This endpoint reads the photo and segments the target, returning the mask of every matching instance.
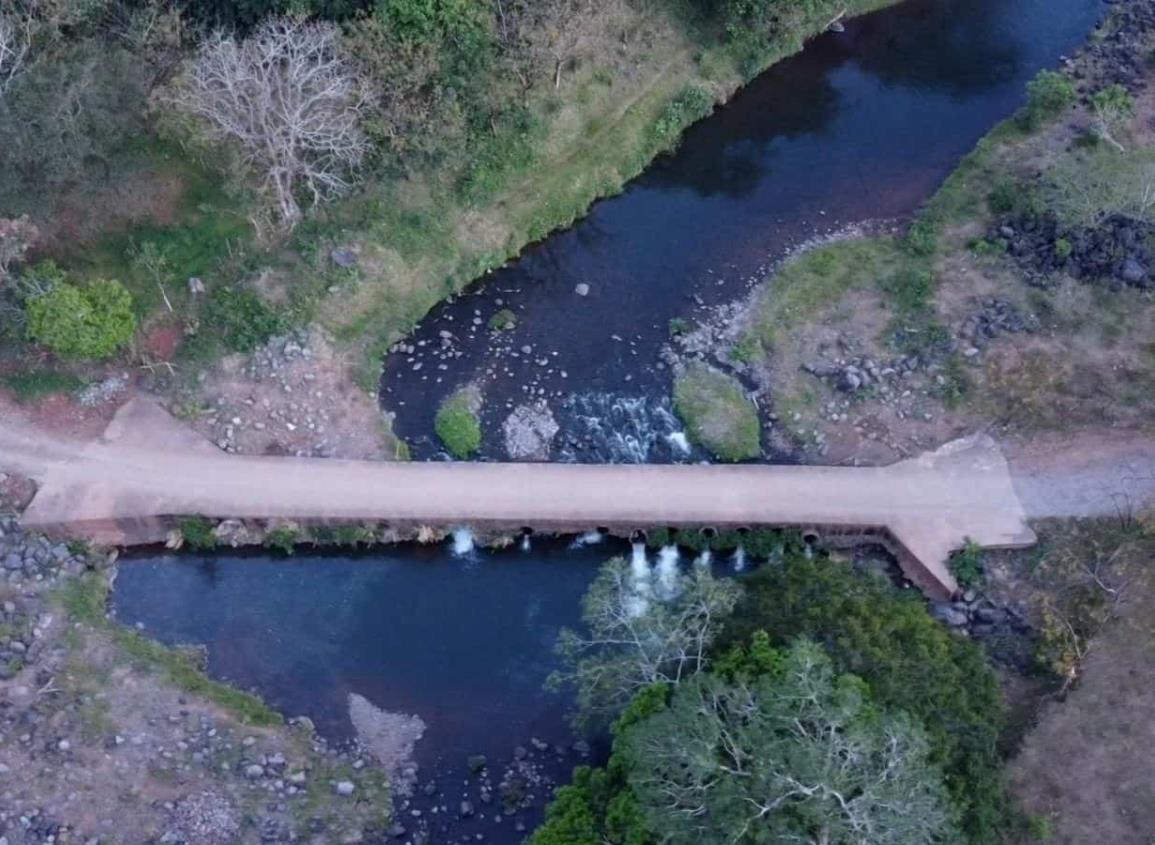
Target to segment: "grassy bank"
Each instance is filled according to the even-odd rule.
[[[226,351],[244,351],[270,333],[317,321],[354,357],[359,383],[368,389],[376,382],[381,354],[439,301],[518,254],[525,246],[580,218],[595,200],[615,194],[655,158],[676,145],[683,130],[731,96],[750,76],[802,48],[802,39],[820,30],[842,11],[853,15],[887,5],[888,0],[823,1],[790,13],[789,26],[752,46],[748,38],[739,43],[691,17],[678,3],[630,6],[622,31],[630,36],[569,67],[559,86],[536,85],[527,91],[519,120],[493,123],[487,133],[471,141],[467,159],[402,168],[381,165],[356,194],[312,214],[287,243],[260,242],[251,221],[260,219],[258,204],[242,184],[212,173],[213,157],[158,142],[143,143],[134,155],[160,207],[150,219],[117,222],[114,231],[85,246],[59,244],[53,249],[64,265],[84,278],[109,277],[122,280],[135,296],[144,334],[158,324],[177,324],[185,333],[183,372],[192,373]],[[356,265],[342,269],[330,259],[334,247],[354,252]],[[190,293],[189,277],[202,279],[208,294]],[[147,342],[134,353],[148,358]]]

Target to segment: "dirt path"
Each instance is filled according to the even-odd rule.
[[[738,527],[774,525],[828,527],[845,530],[884,529],[897,541],[908,576],[935,597],[947,597],[956,587],[946,565],[947,556],[969,539],[988,547],[1020,546],[1034,542],[1000,451],[988,437],[959,441],[915,459],[882,468],[791,466],[614,466],[610,465],[397,463],[226,455],[151,403],[138,398],[123,406],[101,440],[88,444],[69,443],[31,432],[9,419],[0,431],[0,465],[36,478],[41,488],[22,518],[27,528],[64,529],[106,542],[154,538],[162,517],[197,514],[222,518],[388,521],[397,524],[445,526],[459,524],[515,530],[523,524],[544,530],[585,530],[598,526],[626,529],[659,525]]]
[[[1155,436],[1141,433],[1110,430],[1063,436],[1046,436],[1019,444],[1003,444],[1015,486],[1028,518],[1069,517],[1130,516],[1141,510],[1155,506]]]

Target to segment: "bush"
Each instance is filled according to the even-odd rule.
[[[210,294],[201,323],[218,335],[229,351],[249,352],[268,341],[272,337],[288,330],[287,321],[251,290],[225,287],[215,290]]]
[[[27,305],[27,332],[29,339],[42,344],[57,354],[66,357],[92,359],[107,358],[128,344],[136,330],[136,319],[132,309],[132,296],[118,281],[98,280],[82,288],[66,283],[56,285],[47,292],[30,300]]]
[[[1027,105],[1023,113],[1023,122],[1028,129],[1033,129],[1054,118],[1069,108],[1076,102],[1077,94],[1074,85],[1068,77],[1058,71],[1042,70],[1027,86]]]
[[[981,547],[972,541],[968,540],[964,548],[951,556],[948,566],[961,587],[967,588],[975,586],[981,582],[984,571]]]
[[[761,453],[760,437],[761,431],[757,411],[735,379],[700,363],[694,363],[676,379],[674,389],[675,409],[685,423],[691,439],[705,447],[720,459],[727,461],[740,461],[758,457]]]
[[[214,527],[211,521],[203,517],[188,517],[180,520],[178,528],[189,547],[198,550],[205,550],[214,548],[217,544],[217,539],[213,531]]]
[[[654,152],[667,151],[675,147],[682,133],[687,127],[709,115],[714,107],[714,97],[708,90],[698,87],[688,87],[666,106],[651,130],[650,142]]]
[[[928,269],[909,267],[880,280],[880,287],[888,296],[897,311],[905,315],[915,314],[924,310],[928,305],[935,288],[934,274]]]
[[[933,256],[937,249],[938,227],[935,221],[928,216],[924,215],[915,220],[908,230],[903,242],[903,247],[909,254],[919,257]]]
[[[480,423],[475,410],[476,398],[472,390],[463,389],[444,400],[435,417],[435,432],[451,454],[460,460],[469,459],[481,446],[481,434]]]
[[[741,646],[759,631],[766,631],[773,646],[780,647],[805,636],[825,645],[838,671],[854,673],[865,681],[879,706],[905,711],[923,723],[931,740],[931,761],[943,768],[947,785],[962,814],[962,825],[972,842],[991,842],[1004,822],[1006,812],[997,744],[1003,713],[997,680],[978,645],[953,635],[930,617],[920,596],[897,592],[886,582],[855,573],[844,564],[821,558],[810,560],[801,555],[789,555],[781,566],[763,568],[745,578],[746,598],[738,607],[722,642]]]

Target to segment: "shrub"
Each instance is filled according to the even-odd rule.
[[[909,254],[920,257],[925,257],[933,255],[937,249],[938,225],[928,216],[924,215],[916,219],[909,228],[903,242],[903,247]]]
[[[476,399],[474,392],[464,388],[446,399],[438,409],[435,419],[435,432],[451,454],[460,460],[469,459],[481,446],[481,432],[480,423],[475,409]]]
[[[1055,255],[1058,260],[1064,261],[1072,255],[1073,247],[1070,241],[1065,238],[1058,238],[1054,245]]]
[[[989,195],[988,200],[991,210],[998,214],[1009,214],[1017,208],[1020,188],[1013,180],[1004,179],[999,181]]]
[[[1075,103],[1077,95],[1074,85],[1068,77],[1058,71],[1042,70],[1027,86],[1027,105],[1023,113],[1023,121],[1028,129],[1035,129],[1043,123],[1056,117]]]
[[[293,526],[281,525],[270,530],[266,533],[263,543],[265,547],[279,552],[290,557],[294,552],[297,543],[300,539],[300,533]]]
[[[94,359],[107,358],[129,343],[136,329],[136,319],[132,309],[132,296],[118,281],[98,280],[82,288],[66,283],[57,285],[47,292],[30,300],[27,305],[27,336],[63,357]]]
[[[210,294],[203,317],[202,323],[218,335],[228,349],[238,352],[248,352],[267,342],[272,337],[287,330],[287,321],[253,292],[247,289],[227,287],[216,289]]]
[[[916,267],[908,267],[880,280],[880,287],[888,296],[897,311],[903,314],[914,314],[926,308],[934,291],[935,283],[934,275],[930,270]]]
[[[714,106],[714,97],[707,89],[693,86],[685,89],[667,105],[651,129],[650,142],[654,152],[666,151],[675,147],[684,129],[710,114]]]
[[[968,540],[964,548],[952,555],[949,561],[949,568],[961,587],[968,588],[981,583],[984,571],[981,547],[972,541]]]
[[[217,544],[217,540],[213,530],[213,522],[201,516],[182,518],[178,524],[178,528],[188,546],[197,550],[205,550],[214,548]]]
[[[700,363],[694,363],[676,379],[674,389],[675,407],[678,414],[685,423],[690,437],[721,459],[727,461],[740,461],[758,457],[761,453],[760,437],[761,431],[757,411],[735,379]]]

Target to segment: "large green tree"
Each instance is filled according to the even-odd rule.
[[[889,709],[905,711],[924,724],[930,737],[933,762],[943,767],[951,793],[963,813],[963,827],[974,842],[994,842],[1005,819],[1006,808],[997,743],[1003,719],[1002,701],[998,683],[980,645],[952,634],[927,613],[923,598],[909,591],[899,592],[883,579],[860,575],[838,560],[789,555],[780,566],[762,568],[744,579],[744,596],[721,639],[729,646],[747,644],[754,632],[766,632],[773,646],[782,647],[799,637],[808,637],[824,647],[839,671],[853,674],[865,680],[876,703]]]
[[[853,676],[836,674],[830,658],[815,644],[802,639],[783,652],[772,671],[753,677],[726,678],[712,673],[698,674],[673,688],[668,708],[627,730],[623,750],[630,763],[629,779],[649,827],[661,842],[676,845],[708,843],[810,843],[814,845],[929,845],[957,841],[950,802],[939,771],[929,762],[929,746],[922,728],[906,714],[888,714],[873,707],[866,685]]]

